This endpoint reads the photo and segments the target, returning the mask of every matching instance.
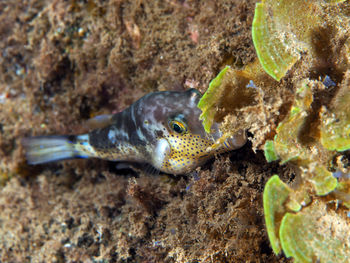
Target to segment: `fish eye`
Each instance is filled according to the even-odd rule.
[[[198,98],[202,97],[202,95],[199,90],[195,89],[196,88],[192,88],[188,90],[188,92],[193,94],[194,95],[200,97]]]
[[[185,123],[178,120],[171,120],[169,123],[170,128],[177,133],[182,134],[186,132],[187,131],[187,127],[186,127]]]

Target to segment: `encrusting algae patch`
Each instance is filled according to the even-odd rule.
[[[268,18],[269,25],[260,25],[263,31],[254,31],[254,26],[264,14],[264,10],[279,12],[277,6],[270,1],[260,2],[263,10],[255,11],[256,1],[51,1],[32,0],[0,3],[0,47],[2,51],[0,61],[0,178],[3,183],[0,194],[0,262],[274,262],[290,262],[304,259],[297,256],[302,252],[310,259],[327,259],[323,247],[311,234],[316,232],[336,250],[340,240],[346,245],[341,229],[347,231],[349,199],[348,167],[349,151],[341,147],[347,130],[342,124],[347,122],[346,102],[349,79],[349,1],[307,1],[324,19],[307,27],[305,35],[298,34],[301,25],[309,22],[294,16],[291,21],[283,21],[286,13]],[[201,166],[186,176],[150,175],[141,165],[130,170],[127,165],[93,159],[29,166],[26,162],[20,140],[29,136],[60,134],[83,134],[89,131],[83,124],[97,115],[119,113],[147,93],[162,91],[181,91],[197,88],[208,100],[206,130],[210,132],[214,122],[220,123],[223,136],[217,145],[239,130],[247,130],[249,142],[239,150],[214,156],[214,160]],[[298,55],[283,71],[274,76],[266,69],[270,64],[261,60],[271,58],[263,53],[269,46],[269,36],[273,44],[283,42],[284,52]],[[286,200],[266,198],[274,193],[270,179],[284,186]],[[290,1],[278,1],[286,12]],[[295,35],[283,35],[287,24]],[[210,93],[209,82],[220,79]],[[301,241],[302,234],[293,228],[305,229],[306,237]],[[294,241],[303,242],[304,247],[290,246]],[[346,250],[334,256],[341,261]],[[267,162],[263,150],[266,145],[268,155]],[[259,38],[265,44],[259,47]],[[283,146],[293,152],[283,151]],[[298,0],[295,5],[305,3]]]
[[[321,47],[335,41],[340,41],[346,44],[339,47],[335,55],[345,54],[348,49],[347,42],[349,35],[343,34],[349,31],[349,17],[347,11],[316,1],[297,1],[292,3],[283,1],[264,1],[256,5],[252,31],[253,39],[260,64],[254,63],[247,64],[242,70],[235,70],[229,75],[229,67],[224,68],[211,83],[199,106],[203,111],[204,125],[209,127],[222,108],[235,108],[224,102],[227,98],[228,90],[235,94],[236,89],[248,88],[261,89],[260,95],[267,88],[265,84],[274,82],[265,77],[265,81],[260,81],[266,73],[278,82],[288,73],[293,76],[291,84],[294,88],[294,99],[286,115],[276,128],[273,140],[267,140],[263,148],[267,162],[279,160],[281,164],[292,163],[299,169],[296,182],[293,189],[282,183],[276,174],[269,180],[264,191],[264,214],[269,238],[275,254],[279,254],[282,250],[287,257],[293,257],[296,262],[330,261],[332,257],[337,262],[345,262],[350,255],[347,241],[341,243],[338,237],[327,231],[318,235],[314,228],[323,228],[306,212],[316,205],[311,201],[322,196],[328,198],[322,200],[325,207],[338,203],[334,213],[346,214],[349,207],[349,173],[347,157],[347,151],[350,150],[349,139],[349,97],[348,78],[349,66],[348,55],[336,62],[331,57],[326,61]],[[297,76],[298,69],[291,70],[292,66],[302,57],[294,51],[298,50],[306,52],[304,61],[311,62],[312,74],[321,74],[326,69],[324,63],[329,63],[331,77],[326,74],[322,80],[312,80],[303,75]],[[340,233],[347,232],[341,227],[347,224],[347,217],[339,217],[340,224],[333,227]],[[224,121],[224,137],[234,130],[232,125],[227,128]],[[246,104],[237,111],[245,112],[253,105]],[[225,117],[235,119],[238,114],[229,112]],[[326,30],[329,38],[337,36],[341,39],[328,39],[324,34]],[[243,79],[245,85],[237,85],[238,79]],[[245,122],[250,120],[246,112]],[[311,12],[318,14],[320,16],[311,16]],[[323,209],[325,219],[329,216]],[[339,79],[337,84],[331,79]],[[292,16],[288,10],[294,12]],[[287,36],[292,33],[292,38]],[[231,83],[236,83],[232,88]],[[255,74],[251,74],[252,69]]]
[[[349,240],[346,235],[349,218],[349,173],[347,157],[347,151],[350,150],[349,140],[350,110],[348,106],[350,102],[349,94],[349,61],[347,56],[335,62],[333,57],[327,60],[331,63],[335,63],[329,74],[333,74],[332,78],[341,78],[337,84],[327,74],[322,82],[308,79],[303,79],[296,82],[296,95],[288,115],[278,126],[273,140],[268,140],[265,144],[265,156],[268,161],[274,161],[280,159],[282,163],[292,162],[300,168],[299,181],[292,189],[280,181],[277,174],[269,180],[264,191],[264,204],[266,225],[271,245],[275,253],[279,254],[282,250],[287,257],[293,257],[296,262],[347,262],[350,255]],[[312,58],[315,69],[325,62],[320,46],[327,40],[328,44],[334,41],[346,42],[350,35],[343,34],[349,31],[349,18],[346,11],[335,8],[330,8],[319,1],[306,2],[302,1],[291,4],[280,1],[277,5],[271,4],[275,8],[273,17],[275,29],[285,23],[300,34],[298,42],[302,41]],[[280,43],[281,35],[272,36],[267,29],[263,35],[255,38],[255,45],[260,60],[265,71],[277,80],[281,79],[296,61],[292,59],[291,49],[297,48],[298,44],[291,41]],[[289,52],[285,45],[282,49],[284,54],[276,54],[281,60],[271,59],[276,63],[270,63],[265,57],[274,45],[281,47],[285,44],[289,45]],[[313,5],[310,9],[320,15],[311,19],[321,20],[321,14],[327,14],[322,21],[313,22],[303,18],[305,5]],[[294,12],[301,13],[296,24],[290,21],[297,16],[286,16],[286,12],[293,5],[301,8],[293,8]],[[266,7],[262,11],[262,4],[258,4],[255,15],[261,16],[268,12]],[[337,56],[346,52],[349,47],[345,43],[336,52]],[[341,36],[339,40],[329,39],[323,35],[325,30],[332,36]],[[277,73],[276,68],[283,63],[286,67]],[[267,22],[257,19],[255,25],[262,24]],[[267,44],[258,42],[265,38]],[[259,28],[253,26],[253,33]]]

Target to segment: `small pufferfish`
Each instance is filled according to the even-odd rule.
[[[25,149],[28,163],[33,164],[38,164],[73,158],[86,158],[93,157],[115,161],[121,161],[146,163],[163,172],[171,174],[187,174],[216,154],[236,149],[244,145],[246,141],[245,131],[241,131],[214,147],[211,147],[222,135],[218,128],[218,124],[213,124],[213,133],[207,135],[199,118],[201,111],[197,106],[202,94],[195,89],[180,92],[174,91],[153,92],[144,96],[122,112],[101,117],[104,121],[108,120],[108,125],[94,130],[86,134],[79,135],[43,136],[24,138],[22,142]]]

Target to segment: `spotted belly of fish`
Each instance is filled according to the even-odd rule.
[[[213,133],[207,135],[199,118],[201,112],[197,105],[201,95],[197,90],[191,89],[184,92],[178,92],[170,91],[150,93],[137,101],[128,108],[119,113],[96,118],[95,122],[100,122],[100,127],[86,134],[78,135],[65,135],[41,136],[25,138],[23,142],[29,164],[38,164],[73,158],[87,158],[94,157],[109,160],[147,163],[161,171],[173,174],[184,174],[190,172],[216,154],[239,148],[246,142],[245,132],[241,131],[220,143],[215,143],[222,135],[219,130],[217,124],[213,124]]]

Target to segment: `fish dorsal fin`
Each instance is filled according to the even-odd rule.
[[[113,114],[103,114],[94,117],[87,120],[84,124],[85,127],[90,130],[97,129],[105,128],[113,123]]]

